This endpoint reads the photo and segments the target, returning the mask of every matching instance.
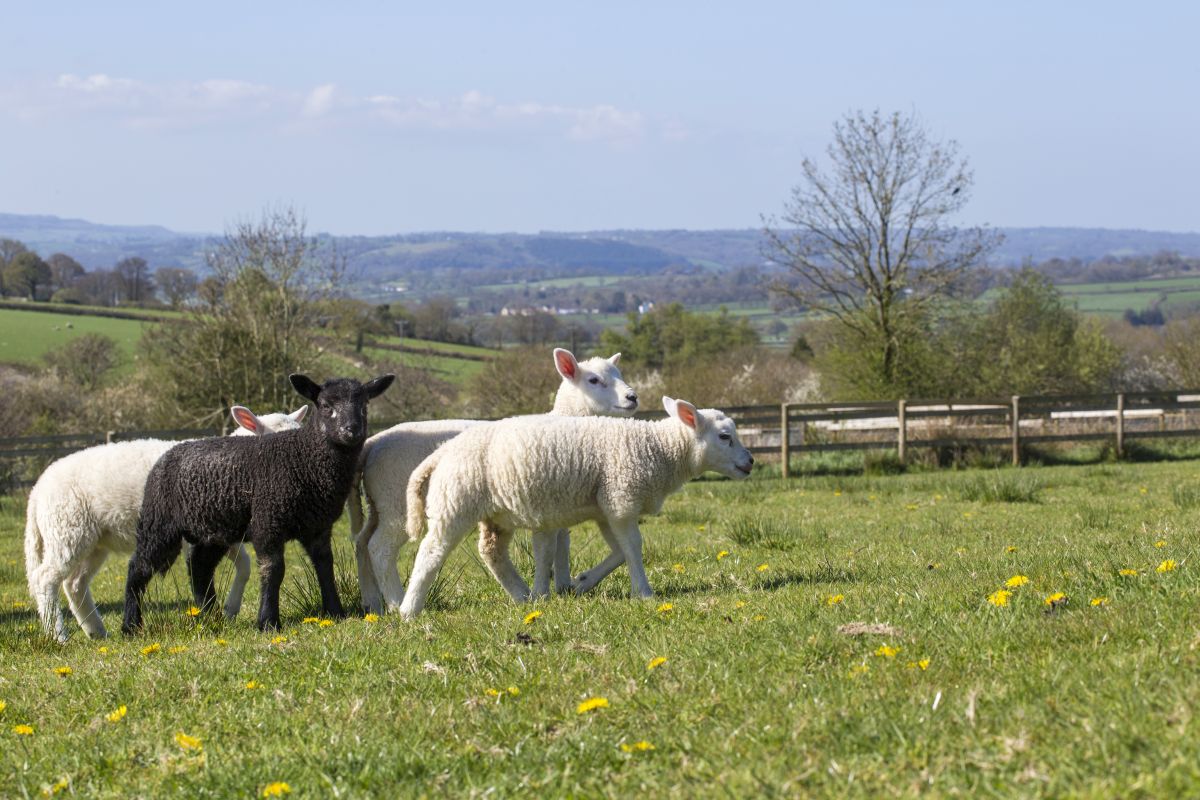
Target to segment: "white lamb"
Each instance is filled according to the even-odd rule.
[[[146,479],[156,461],[179,441],[144,439],[96,446],[72,453],[50,464],[39,477],[29,494],[25,536],[26,571],[29,588],[46,633],[65,643],[67,634],[58,598],[59,586],[64,589],[72,612],[86,634],[97,639],[108,635],[90,592],[90,584],[110,552],[132,553]],[[290,414],[276,413],[258,417],[242,405],[230,409],[238,426],[233,435],[260,435],[299,427],[307,411],[307,404]],[[236,617],[250,573],[250,558],[241,545],[229,549],[228,555],[236,570],[225,607],[227,617]]]
[[[406,529],[406,490],[411,472],[439,446],[471,427],[484,423],[471,420],[439,420],[399,424],[368,439],[360,459],[366,508],[365,522],[356,486],[348,499],[363,605],[368,611],[398,610],[405,594],[397,567],[399,551],[409,538]],[[552,355],[561,379],[551,416],[630,416],[637,410],[637,395],[623,379],[617,365],[621,354],[606,358],[595,357],[579,362],[570,351],[557,347]],[[534,592],[539,596],[548,595],[551,571],[559,592],[571,589],[568,530],[546,532],[534,538],[535,571]],[[481,534],[480,553],[490,567],[494,550],[486,534]]]
[[[633,596],[652,597],[643,564],[639,515],[658,513],[666,496],[709,469],[732,478],[744,478],[752,472],[753,456],[739,441],[733,421],[718,410],[697,410],[691,403],[662,398],[669,417],[656,422],[599,418],[576,419],[516,417],[467,430],[432,454],[413,472],[408,489],[408,530],[419,536],[428,515],[428,533],[421,542],[400,614],[410,620],[422,612],[431,584],[448,555],[477,522],[491,531],[497,543],[495,576],[512,595],[521,580],[507,554],[514,528],[542,529],[571,526],[586,520],[596,520],[606,540],[623,555],[629,566]]]

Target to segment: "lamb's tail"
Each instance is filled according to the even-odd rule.
[[[25,550],[26,574],[30,593],[36,599],[38,595],[35,590],[34,575],[41,566],[44,555],[44,540],[37,521],[36,490],[36,485],[30,493],[27,509],[24,546]]]
[[[406,528],[409,538],[415,541],[421,539],[424,535],[426,516],[426,500],[430,482],[432,475],[440,460],[440,450],[436,450],[423,461],[410,476],[407,488],[406,502],[407,508],[407,521]]]

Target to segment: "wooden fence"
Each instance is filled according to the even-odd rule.
[[[902,465],[917,448],[1006,448],[1014,465],[1020,465],[1024,446],[1109,441],[1120,458],[1131,439],[1200,438],[1200,390],[1175,390],[1162,392],[1014,397],[973,400],[901,400],[894,402],[842,402],[744,406],[724,409],[737,422],[740,436],[754,454],[775,456],[785,465],[780,474],[789,475],[791,455],[848,450],[893,450]],[[209,428],[147,431],[110,431],[102,433],[0,439],[0,489],[28,486],[47,463],[66,454],[98,444],[140,438],[187,439],[226,433]],[[374,432],[393,423],[382,421],[370,425]]]

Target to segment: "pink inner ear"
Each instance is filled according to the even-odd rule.
[[[233,412],[236,421],[244,428],[253,432],[258,432],[258,427],[257,420],[253,415],[242,409],[238,409]]]
[[[568,353],[559,353],[556,357],[560,373],[572,380],[576,374],[576,363]]]
[[[696,419],[694,410],[692,408],[680,405],[677,408],[680,420],[688,426],[694,429],[696,426]]]

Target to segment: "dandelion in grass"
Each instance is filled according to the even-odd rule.
[[[910,503],[905,505],[905,509],[910,511],[914,511],[919,509],[919,505]]]
[[[18,724],[11,728],[11,732],[19,736],[32,736],[34,733],[34,729],[31,725],[25,724]]]
[[[664,665],[667,661],[667,657],[658,656],[649,660],[647,664],[647,671],[652,671]]]
[[[653,744],[645,740],[632,743],[621,743],[620,748],[623,752],[628,753],[652,751],[656,749]]]
[[[839,497],[843,495],[841,490],[835,490],[833,493],[835,497]]]
[[[508,686],[506,690],[509,695],[514,697],[520,695],[521,693],[520,689],[516,685],[512,686]]]
[[[673,565],[673,570],[678,573],[682,573],[685,572],[685,566],[681,563],[677,563]]]
[[[168,649],[168,654],[179,654],[187,651],[189,647],[180,645],[182,646],[173,646]]]
[[[523,620],[523,624],[528,625],[532,624],[544,614],[541,610],[535,610],[526,615]]]
[[[922,671],[927,670],[930,664],[930,659],[924,658],[917,661],[909,661],[906,665],[906,669],[918,669]]]
[[[320,622],[320,618],[313,616],[309,616],[302,619],[302,624],[316,624]]]
[[[955,553],[959,555],[966,555],[968,551],[963,547],[959,547],[955,549]]]
[[[326,628],[334,625],[333,621],[329,619],[323,619],[318,623],[318,627],[322,628]]]
[[[255,680],[249,680],[244,685],[245,690],[256,690],[262,688],[262,684]]]
[[[69,787],[69,778],[64,777],[43,791],[46,796],[51,796],[55,795]]]
[[[1090,600],[1090,605],[1093,607],[1098,607],[1107,606],[1109,602],[1109,597],[1095,597]]]
[[[487,696],[495,698],[501,695],[500,691],[494,688],[490,688],[485,689],[485,693]]]
[[[1013,593],[1010,590],[1000,589],[988,596],[987,601],[993,605],[999,607],[1003,607],[1009,605],[1009,600]]]
[[[203,750],[203,744],[200,738],[189,735],[183,732],[177,732],[174,737],[175,741],[180,748],[186,751],[194,751],[199,752]]]
[[[1014,553],[1018,552],[1018,548],[1015,546],[1010,545],[1006,547],[1006,552],[1009,553]]]
[[[673,604],[669,602],[664,602],[657,607],[656,612],[662,614],[666,614],[672,612],[674,608]]]
[[[374,623],[379,620],[379,616],[374,613],[368,613],[363,616],[363,621],[367,623]]]
[[[577,714],[585,714],[595,710],[609,707],[609,701],[603,697],[592,697],[578,704],[577,709]]]
[[[744,607],[748,604],[743,600],[736,600],[734,606],[739,609]]]
[[[267,784],[262,791],[262,798],[280,797],[291,793],[291,789],[288,783],[281,781],[278,781]]]
[[[54,669],[55,674],[61,677],[66,677],[72,675],[73,671],[71,667],[67,666],[61,666]]]
[[[1154,547],[1159,549],[1164,548],[1167,544],[1165,540],[1159,540],[1154,543]]]
[[[970,519],[974,516],[974,512],[968,512],[963,512],[963,517],[966,519]]]
[[[1067,602],[1067,596],[1061,592],[1056,592],[1047,596],[1044,600],[1045,605],[1052,608],[1063,605]]]
[[[127,713],[127,708],[125,705],[121,705],[106,715],[106,719],[111,723],[117,723],[124,719]]]
[[[760,573],[764,572],[770,569],[769,563],[764,563],[756,566],[756,571]]]
[[[752,621],[757,622],[766,621],[766,616],[762,614],[757,614],[752,617]]]
[[[0,700],[0,713],[3,713],[7,706],[7,705],[6,701]]]
[[[271,645],[280,645],[286,643],[288,640],[287,636],[282,635],[278,635],[273,637],[271,641]]]
[[[1144,495],[1148,493],[1148,488],[1144,486],[1143,486],[1139,488],[1139,493]]]
[[[719,561],[729,556],[729,552],[726,550],[722,550],[717,553],[716,558]]]
[[[24,609],[26,606],[26,602],[18,600],[13,600],[11,606],[14,609]]]
[[[109,648],[106,646],[102,646],[97,649],[98,654],[106,654],[109,652]]]
[[[185,611],[186,616],[191,617],[195,617],[199,616],[201,612],[200,608],[195,606],[191,606]]]
[[[881,657],[890,659],[894,659],[900,650],[900,648],[887,645],[880,645],[873,654],[877,657]]]
[[[825,599],[825,604],[828,606],[833,606],[842,603],[845,599],[843,594],[839,593],[838,594],[828,595]]]
[[[1123,577],[1128,577],[1137,576],[1139,573],[1137,569],[1131,568],[1123,568],[1118,571],[1118,574]]]
[[[162,646],[158,643],[154,643],[141,649],[141,655],[148,656],[160,652]]]
[[[1171,572],[1177,568],[1176,560],[1168,559],[1161,562],[1156,568],[1156,572],[1161,573]]]
[[[1017,588],[1026,584],[1030,581],[1027,576],[1021,575],[1014,575],[1005,582],[1005,586],[1009,588]]]

